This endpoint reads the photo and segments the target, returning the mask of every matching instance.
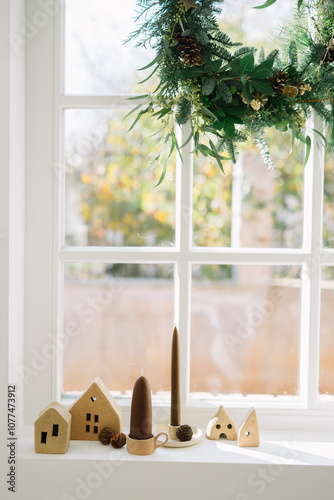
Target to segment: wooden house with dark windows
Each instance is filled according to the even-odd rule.
[[[56,402],[53,402],[42,411],[35,422],[35,453],[59,454],[63,454],[67,452],[70,438],[71,420],[71,414],[63,406]]]
[[[76,401],[72,406],[69,411],[72,416],[71,434],[70,437],[71,440],[98,440],[98,433],[105,427],[110,427],[115,433],[122,432],[123,426],[122,411],[111,395],[107,387],[100,378],[96,378],[85,391]]]

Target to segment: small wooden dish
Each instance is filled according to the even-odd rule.
[[[203,432],[195,427],[191,425],[193,432],[193,438],[189,441],[180,441],[171,437],[170,432],[170,423],[163,423],[155,425],[153,430],[154,434],[159,432],[163,432],[169,434],[169,440],[163,444],[164,447],[179,448],[194,446],[200,442],[203,436]]]

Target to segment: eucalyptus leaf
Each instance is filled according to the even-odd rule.
[[[144,114],[148,112],[148,108],[146,108],[146,109],[139,112],[131,126],[128,130],[129,133],[134,127],[139,120]]]
[[[148,77],[147,77],[143,80],[138,83],[141,84],[142,84],[149,80],[155,73],[157,71],[158,67],[157,65],[151,73],[150,73]]]
[[[163,162],[163,169],[160,178],[158,182],[154,187],[158,187],[161,184],[165,177],[167,172],[167,159],[164,159]]]
[[[202,108],[200,108],[203,114],[204,114],[215,120],[217,120],[217,117],[207,108],[203,106],[200,107]]]
[[[268,7],[274,4],[278,0],[267,0],[265,3],[259,6],[253,7],[255,9],[263,9]]]
[[[306,138],[306,151],[305,156],[304,167],[305,167],[309,159],[311,150],[311,139],[308,135]]]
[[[290,124],[290,126],[292,134],[291,134],[292,136],[291,151],[293,150],[295,141],[297,128],[296,129],[296,124],[293,120]]]
[[[142,71],[147,69],[149,68],[160,61],[162,58],[163,57],[162,54],[158,54],[153,60],[154,61],[152,61],[147,65],[143,67],[138,69],[138,71]]]
[[[166,115],[167,114],[171,111],[171,108],[164,108],[160,110],[159,110],[152,114],[152,116],[158,116],[159,119]]]
[[[142,94],[142,95],[126,98],[129,100],[134,100],[145,99],[150,95],[148,94]]]
[[[188,137],[185,141],[181,146],[181,149],[185,147],[191,140],[193,137],[194,133],[194,129],[192,126],[191,131]]]
[[[128,117],[135,112],[140,108],[142,107],[142,104],[140,104],[138,105],[131,110],[124,116],[123,121]]]
[[[316,134],[320,136],[320,137],[323,141],[323,146],[326,147],[327,147],[327,140],[325,136],[319,131],[315,129],[312,128],[312,131],[316,133]]]

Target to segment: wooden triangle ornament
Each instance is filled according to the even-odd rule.
[[[238,439],[237,444],[241,447],[257,447],[260,445],[259,438],[259,434],[257,417],[255,409],[251,408],[248,413],[244,421],[239,429],[238,435]]]
[[[237,429],[235,424],[233,420],[223,406],[221,405],[217,412],[214,416],[209,422],[207,426],[206,438],[219,441],[220,437],[224,437],[228,440],[237,441]]]

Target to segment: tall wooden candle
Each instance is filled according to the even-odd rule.
[[[149,382],[144,376],[140,376],[136,381],[133,390],[131,409],[130,432],[130,438],[138,440],[143,440],[152,438],[152,414],[151,391]]]
[[[170,426],[177,426],[181,425],[180,408],[180,372],[179,349],[179,336],[177,328],[175,326],[173,333],[172,343],[171,358],[171,403]]]

